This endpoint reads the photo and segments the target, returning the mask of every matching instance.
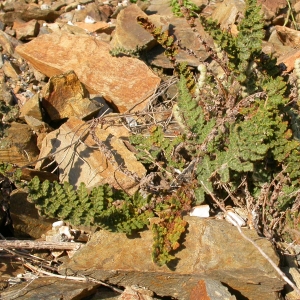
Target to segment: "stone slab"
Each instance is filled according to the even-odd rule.
[[[137,110],[142,109],[146,106],[148,97],[154,92],[160,82],[160,78],[153,73],[143,62],[135,58],[127,57],[114,57],[109,54],[110,48],[108,44],[99,40],[95,37],[89,36],[80,36],[64,33],[60,34],[56,33],[41,35],[28,43],[21,45],[16,48],[17,53],[30,63],[36,69],[49,77],[63,73],[72,70],[76,73],[80,81],[86,86],[90,93],[100,93],[105,99],[113,104],[114,108],[120,112],[124,112],[131,109]]]

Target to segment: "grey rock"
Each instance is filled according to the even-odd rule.
[[[81,282],[75,281],[58,278],[40,277],[42,278],[37,278],[30,283],[26,282],[19,284],[17,284],[6,291],[1,293],[1,297],[9,299],[7,298],[13,299],[12,295],[16,296],[21,299],[21,298],[31,300],[38,300],[42,299],[53,300],[61,299],[70,300],[83,299],[94,294],[99,284],[88,282]]]
[[[198,284],[199,280],[214,279],[237,291],[241,295],[249,299],[256,299],[273,300],[277,299],[277,291],[281,290],[284,284],[272,267],[261,255],[255,247],[242,238],[235,227],[222,220],[204,219],[193,217],[185,217],[189,225],[184,241],[183,246],[175,256],[179,259],[172,262],[168,266],[158,267],[152,262],[151,253],[153,239],[151,230],[142,232],[139,238],[129,239],[123,234],[100,231],[94,234],[88,244],[82,248],[67,262],[62,265],[60,272],[65,273],[69,267],[80,274],[92,275],[92,277],[122,286],[130,286],[134,284],[145,287],[161,296],[171,296],[182,300],[189,299],[193,290]],[[255,241],[275,263],[279,264],[279,259],[271,244],[268,240],[258,237],[255,231],[243,228],[244,233]]]

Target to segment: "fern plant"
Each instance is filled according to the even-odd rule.
[[[199,14],[200,9],[198,6],[191,1],[189,0],[184,0],[182,1],[184,6],[191,11],[192,15],[196,16],[197,14],[198,12]],[[178,0],[171,0],[170,3],[170,5],[172,9],[173,14],[176,16],[182,17],[183,15],[180,9],[180,4],[179,6]]]
[[[60,184],[56,182],[51,183],[47,180],[41,183],[37,176],[35,178],[28,183],[28,200],[36,205],[40,214],[44,216],[53,217],[65,220],[75,225],[83,224],[90,225],[96,225],[109,230],[123,232],[130,234],[134,231],[143,229],[149,222],[149,218],[154,216],[153,211],[148,209],[140,211],[140,208],[149,205],[150,198],[144,198],[138,194],[130,197],[122,191],[114,191],[110,186],[106,185],[95,187],[90,192],[82,182],[77,190],[67,182]]]
[[[278,213],[282,212],[293,204],[299,193],[299,168],[295,167],[300,163],[300,144],[291,124],[299,122],[291,117],[295,108],[288,104],[290,100],[287,96],[287,80],[279,75],[280,71],[274,60],[262,53],[261,42],[264,35],[263,28],[263,22],[259,7],[255,0],[248,0],[244,18],[238,26],[239,32],[236,38],[226,31],[222,31],[214,21],[202,19],[203,26],[215,39],[216,44],[220,47],[217,54],[223,56],[230,72],[224,75],[222,79],[218,79],[212,72],[207,77],[199,97],[195,97],[187,87],[187,79],[182,72],[180,78],[178,103],[183,119],[186,123],[186,134],[192,137],[191,141],[194,145],[194,152],[198,159],[198,165],[196,175],[199,183],[198,196],[203,201],[213,196],[219,199],[221,203],[227,198],[239,205],[245,205],[245,195],[251,200],[252,209],[264,210],[265,215],[261,217],[262,226],[268,231],[271,227],[273,233],[280,230],[279,226],[275,226],[272,217],[274,210]]]
[[[161,126],[154,125],[149,128],[150,135],[146,137],[140,134],[132,135],[129,139],[130,141],[136,148],[138,150],[136,155],[139,160],[146,164],[152,165],[152,168],[154,168],[156,164],[160,166],[161,170],[173,173],[174,168],[180,169],[184,166],[185,162],[184,158],[179,154],[176,156],[172,154],[175,152],[175,147],[179,145],[183,141],[183,137],[179,135],[173,139],[169,139],[165,138],[163,130]]]
[[[299,152],[300,148],[298,131],[293,130],[299,127],[299,118],[294,117],[299,108],[289,102],[286,78],[280,76],[280,71],[275,60],[262,53],[262,40],[264,36],[262,14],[256,0],[247,0],[244,17],[238,26],[238,35],[234,36],[228,31],[221,30],[219,25],[212,20],[201,18],[204,28],[215,40],[215,50],[208,47],[199,34],[198,38],[211,56],[223,69],[222,77],[201,63],[198,68],[201,73],[198,80],[194,79],[186,65],[176,63],[176,51],[171,57],[180,79],[178,86],[178,106],[175,116],[184,131],[182,137],[185,148],[197,166],[195,174],[199,185],[194,191],[198,202],[209,201],[212,196],[225,206],[225,201],[230,201],[240,206],[247,204],[250,214],[255,212],[261,218],[256,222],[265,230],[272,234],[280,232],[282,219],[278,220],[274,211],[279,215],[283,215],[285,210],[293,204],[299,193],[299,172],[297,166],[300,160]],[[181,9],[188,21],[192,18],[191,11],[181,2]],[[179,45],[161,43],[166,50],[175,49]],[[194,22],[188,22],[197,32]],[[169,142],[176,147],[176,141]],[[152,24],[151,31],[155,30]],[[187,167],[187,162],[182,168]],[[142,139],[139,144],[143,145]]]
[[[182,217],[182,212],[190,209],[191,201],[191,197],[183,194],[184,188],[179,194],[175,193],[172,197],[166,197],[166,201],[154,200],[151,196],[143,197],[138,193],[131,197],[122,191],[113,190],[109,185],[98,186],[89,191],[82,182],[77,191],[68,183],[60,184],[57,182],[50,183],[49,181],[40,182],[39,177],[35,177],[27,184],[28,196],[28,200],[36,205],[40,215],[62,219],[69,222],[74,225],[79,225],[81,224],[98,226],[104,229],[117,232],[122,232],[130,235],[134,232],[141,231],[150,225],[150,220],[158,216],[160,221],[153,225],[152,228],[154,238],[153,249],[153,260],[159,265],[165,264],[176,258],[170,253],[179,247],[179,241],[182,234],[185,230],[186,222]]]

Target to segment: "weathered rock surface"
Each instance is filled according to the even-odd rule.
[[[11,41],[14,39],[4,32],[0,30],[0,44],[3,49],[3,54],[13,54],[14,52],[14,43]]]
[[[210,279],[205,279],[207,280],[200,280],[197,284],[193,289],[190,295],[190,300],[236,300],[236,297],[231,295],[226,287],[223,285],[218,281]]]
[[[280,10],[286,7],[287,6],[287,2],[284,0],[258,0],[258,5],[259,3],[262,7],[262,12],[263,10],[265,20],[270,20],[274,19],[278,12]]]
[[[43,89],[42,94],[42,104],[44,108],[47,112],[51,120],[55,121],[66,118],[73,117],[83,118],[92,116],[93,114],[94,116],[101,110],[101,105],[94,101],[88,100],[89,94],[85,87],[82,85],[74,71],[69,71],[69,72],[59,75],[51,77],[49,81]]]
[[[11,1],[5,3],[4,9],[4,14],[0,14],[0,19],[2,22],[11,26],[18,19],[22,20],[26,22],[34,19],[37,20],[43,20],[53,22],[59,17],[61,13],[50,9],[41,9],[39,5],[32,3],[27,4],[27,3],[20,1],[9,2]]]
[[[20,190],[12,193],[10,203],[10,210],[15,232],[15,237],[22,238],[29,238],[39,239],[46,232],[51,229],[53,220],[49,219],[45,219],[39,216],[37,210],[33,204],[27,201],[27,194],[23,191]]]
[[[147,15],[151,15],[156,14],[166,16],[173,16],[172,9],[169,3],[171,3],[167,0],[152,0],[150,3],[150,5],[145,12],[146,12]]]
[[[279,38],[283,45],[288,46],[295,48],[298,47],[298,46],[300,42],[300,32],[296,30],[291,29],[284,26],[275,26],[276,30],[276,32]]]
[[[27,164],[33,161],[37,158],[39,154],[39,150],[36,144],[36,137],[27,124],[21,124],[16,122],[12,122],[10,127],[7,131],[7,137],[1,141],[0,157],[0,161],[5,162],[13,163],[22,166]]]
[[[230,30],[234,33],[235,33],[237,29],[235,24],[239,16],[245,9],[245,1],[241,0],[226,0],[218,4],[211,17],[219,23],[221,28],[224,30],[228,30],[230,27]]]
[[[55,33],[43,35],[26,44],[18,46],[16,50],[22,57],[33,65],[33,67],[49,77],[63,73],[73,69],[79,79],[87,88],[92,93],[101,93],[105,99],[113,103],[115,107],[119,112],[123,112],[133,108],[136,110],[141,109],[147,104],[146,100],[154,91],[161,79],[153,74],[151,70],[142,62],[137,59],[126,57],[117,58],[113,57],[109,54],[109,46],[104,42],[100,41],[93,37],[89,36],[77,36],[64,33],[60,35]]]
[[[21,73],[17,65],[16,66],[13,62],[6,60],[5,61],[2,68],[4,73],[7,77],[12,78],[14,80],[18,80],[19,78],[19,74]]]
[[[25,116],[29,116],[41,121],[43,120],[42,114],[40,106],[39,95],[37,92],[35,95],[26,101],[24,105],[20,108],[20,118],[25,118]]]
[[[18,284],[11,288],[6,292],[2,292],[1,295],[4,298],[8,298],[12,299],[12,295],[17,296],[24,299],[37,300],[41,299],[54,300],[60,299],[69,300],[83,299],[95,293],[96,289],[99,284],[88,282],[81,282],[59,278],[40,277],[35,279],[29,284],[26,282]]]
[[[32,38],[36,37],[39,31],[39,27],[40,27],[39,23],[35,20],[32,20],[28,22],[21,22],[15,21],[14,24],[13,28],[16,32],[16,36],[18,40],[28,40]]]
[[[111,26],[111,25],[105,22],[96,22],[91,24],[83,22],[75,22],[75,24],[74,25],[83,29],[91,33],[105,33],[110,34],[115,28],[115,26]]]
[[[131,194],[137,190],[138,186],[137,178],[145,176],[146,170],[142,164],[137,161],[133,153],[128,150],[122,141],[103,129],[95,128],[95,135],[102,145],[99,146],[93,139],[88,125],[82,121],[75,118],[71,118],[58,129],[47,135],[43,142],[40,156],[41,158],[60,150],[66,149],[55,154],[55,159],[59,166],[60,178],[62,182],[67,181],[77,187],[82,181],[89,187],[107,183],[119,190],[121,188]],[[36,165],[37,168],[43,167],[41,162]],[[126,174],[124,169],[127,170]]]
[[[152,36],[152,35],[142,28],[142,26],[137,23],[137,16],[148,17],[137,5],[131,5],[121,11],[118,15],[116,25],[116,29],[112,40],[110,44],[113,47],[122,47],[128,50],[134,50],[138,47],[146,46],[148,50],[157,43]]]
[[[3,71],[4,70],[0,70],[0,101],[4,101],[5,103],[9,105],[13,104],[13,97],[10,91],[5,82],[5,75]],[[1,40],[1,35],[0,38]]]
[[[209,56],[203,45],[197,37],[197,33],[193,32],[193,31],[187,23],[185,19],[183,18],[170,17],[168,20],[169,29],[169,33],[175,36],[175,40],[178,40],[182,46],[193,51],[197,55],[198,59],[184,51],[179,49],[178,53],[176,58],[178,62],[186,62],[192,66],[198,66],[200,61],[205,61]],[[159,45],[151,49],[148,53],[148,61],[153,65],[165,68],[172,68],[172,65],[169,60],[164,54],[164,49]],[[194,21],[197,25],[197,29],[199,33],[209,46],[213,46],[213,41],[204,30],[199,20]]]
[[[60,272],[64,273],[69,268],[80,274],[87,274],[95,278],[106,281],[112,284],[127,286],[134,284],[145,287],[155,292],[159,295],[172,296],[180,300],[190,299],[192,292],[197,286],[200,280],[211,279],[218,280],[248,299],[256,299],[273,300],[277,299],[276,292],[282,289],[284,283],[278,278],[277,274],[271,266],[250,243],[246,242],[240,235],[235,227],[224,221],[191,217],[186,217],[189,225],[182,248],[176,255],[178,259],[168,266],[160,267],[156,266],[151,260],[152,234],[150,230],[142,232],[139,238],[129,239],[123,234],[100,231],[95,233],[88,244],[77,252],[72,259],[62,265]],[[267,253],[272,260],[278,264],[279,260],[269,241],[258,237],[255,231],[243,229],[245,234],[255,240],[258,245]]]
[[[124,291],[120,296],[118,299],[119,300],[154,300],[153,296],[153,292],[148,290],[147,289],[136,286],[132,286],[130,287],[126,287]]]

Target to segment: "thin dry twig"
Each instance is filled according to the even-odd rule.
[[[81,243],[69,242],[56,242],[40,241],[18,240],[0,240],[0,248],[5,249],[39,249],[60,250],[79,250],[82,245]]]
[[[50,277],[54,277],[64,279],[77,281],[84,282],[90,282],[97,283],[110,288],[119,293],[123,293],[123,291],[110,285],[103,282],[87,276],[80,277],[78,276],[72,276],[55,274],[44,270],[42,268],[38,268],[34,266],[29,263],[26,263],[23,265],[32,271],[37,273],[38,274],[42,274]]]
[[[8,291],[4,297],[1,294],[1,300],[6,300],[6,299],[10,300],[14,299],[20,295],[29,285],[33,283],[33,281],[37,278],[34,278],[32,279],[21,289],[17,291]]]

